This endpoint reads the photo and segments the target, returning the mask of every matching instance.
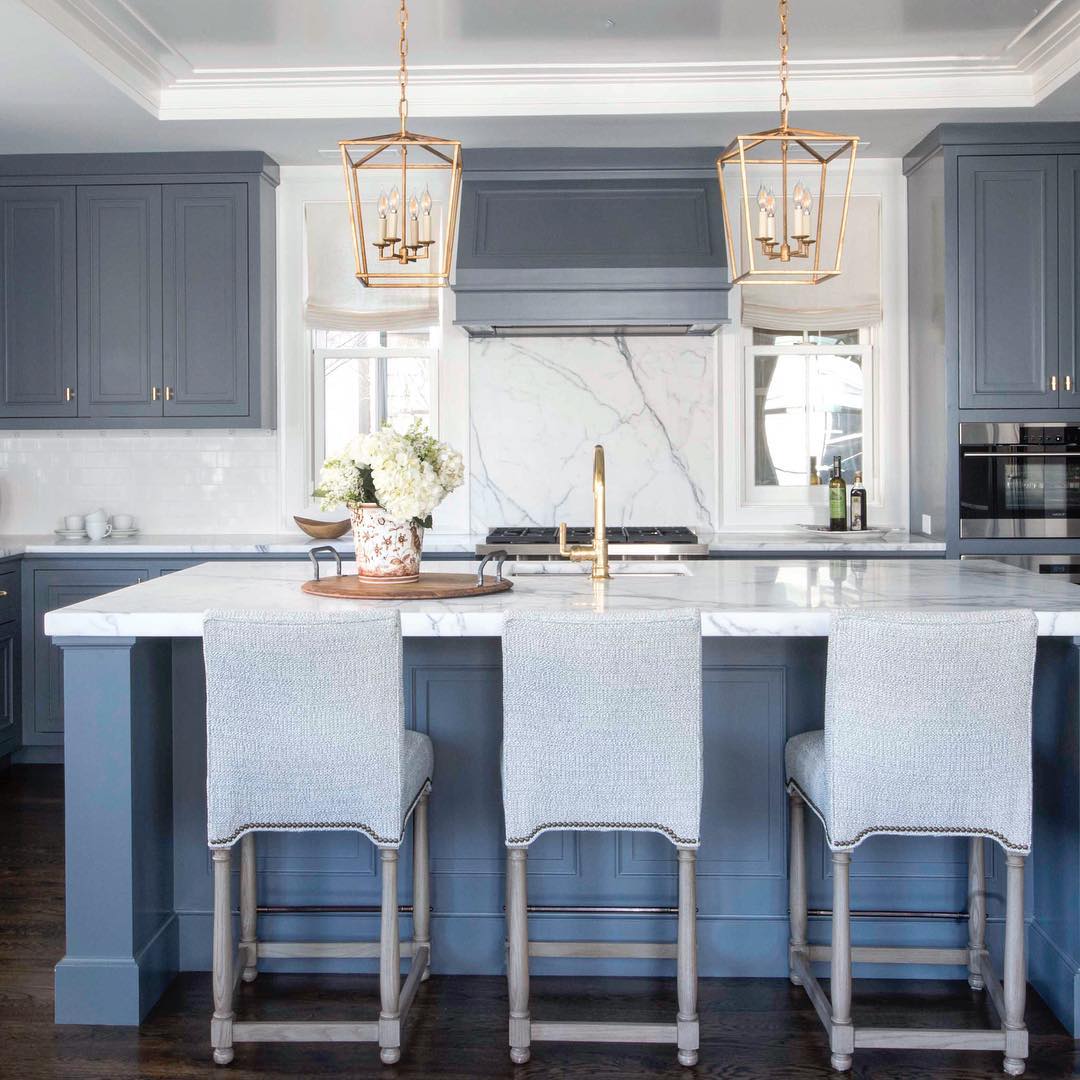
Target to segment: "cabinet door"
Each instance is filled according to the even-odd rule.
[[[1051,408],[1058,406],[1058,263],[1057,158],[1053,156],[976,156],[959,158],[958,197],[959,366],[961,407]]]
[[[8,623],[0,627],[0,755],[5,755],[18,748],[20,739],[18,716],[16,705],[16,675],[15,656],[17,632],[17,623]]]
[[[162,416],[161,275],[161,186],[80,187],[78,189],[79,416],[95,417],[134,416]]]
[[[247,416],[249,409],[249,350],[247,186],[229,183],[168,185],[164,189],[164,380],[166,387],[165,416]]]
[[[98,596],[146,580],[149,575],[146,569],[125,568],[108,570],[38,570],[34,572],[34,610],[32,714],[24,725],[24,741],[29,744],[63,744],[63,686],[62,653],[44,633],[44,617],[46,612]]]
[[[76,236],[75,188],[71,187],[0,187],[0,417],[35,417],[58,418],[76,415]]]
[[[1059,256],[1059,364],[1060,381],[1059,400],[1063,407],[1080,407],[1080,396],[1077,391],[1077,378],[1080,373],[1080,320],[1076,309],[1080,301],[1080,155],[1059,157],[1059,219],[1060,223]]]

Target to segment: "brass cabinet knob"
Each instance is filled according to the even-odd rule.
[[[75,393],[73,388],[69,386],[65,388],[65,402],[71,402],[75,397]]]
[[[7,590],[1,589],[0,590],[0,598],[6,597],[9,595]]]

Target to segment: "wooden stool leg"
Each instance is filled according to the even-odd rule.
[[[511,1061],[518,1065],[530,1059],[531,1027],[529,1007],[528,934],[527,903],[527,853],[526,849],[512,848],[507,851],[507,897],[506,904],[508,943],[509,1040]]]
[[[413,817],[413,933],[414,950],[423,945],[430,945],[430,882],[428,824],[428,806],[429,796],[425,793],[420,799],[415,809]],[[429,960],[421,977],[422,982],[430,978],[430,951]]]
[[[1004,1059],[1004,1071],[1009,1075],[1018,1076],[1024,1073],[1028,1048],[1027,1030],[1024,1021],[1026,994],[1026,975],[1023,908],[1024,898],[1024,856],[1007,852],[1007,879],[1003,993],[1005,1009],[1004,1025],[1006,1036],[1006,1047]]]
[[[969,848],[968,909],[969,936],[968,949],[968,985],[975,990],[984,990],[984,981],[979,967],[980,956],[985,952],[985,939],[987,912],[986,897],[984,839],[976,836],[971,838]]]
[[[240,943],[246,959],[242,975],[242,980],[249,983],[254,981],[257,975],[257,939],[255,838],[253,833],[248,832],[241,838],[240,911],[240,926],[241,930]]]
[[[211,1026],[211,1040],[214,1061],[222,1066],[233,1061],[233,944],[231,898],[231,849],[215,849],[212,853],[214,888],[212,976],[214,1011]]]
[[[699,1026],[697,1006],[696,890],[696,851],[680,848],[677,852],[678,866],[677,991],[678,997],[677,1031],[679,1063],[685,1066],[695,1066],[698,1060]]]
[[[397,887],[398,853],[397,849],[380,849],[382,877],[380,948],[380,988],[381,1008],[379,1022],[380,1057],[384,1064],[393,1064],[399,1061],[401,1052],[400,997],[400,952]]]
[[[805,840],[805,809],[802,797],[793,791],[789,796],[790,857],[789,876],[789,980],[796,986],[802,985],[802,980],[791,969],[791,960],[796,954],[805,952],[807,947],[807,894]]]
[[[850,852],[832,852],[834,881],[833,888],[831,975],[830,991],[832,1014],[830,1046],[832,1067],[840,1072],[851,1069],[854,1044],[854,1032],[851,1017],[852,981],[850,927]]]

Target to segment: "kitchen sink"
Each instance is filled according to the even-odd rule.
[[[504,567],[504,574],[511,577],[546,576],[588,576],[591,572],[591,562],[551,561],[508,561]],[[613,578],[660,577],[692,576],[693,572],[686,562],[668,561],[636,561],[628,560],[609,563],[609,570]]]

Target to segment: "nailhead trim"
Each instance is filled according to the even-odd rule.
[[[230,848],[245,832],[270,830],[277,831],[358,831],[363,833],[377,845],[395,847],[400,845],[404,837],[407,820],[414,810],[420,799],[431,790],[431,780],[427,777],[407,810],[400,834],[396,839],[381,837],[365,824],[358,822],[277,822],[253,822],[242,825],[226,838],[210,840],[208,846],[212,848]]]
[[[679,837],[670,828],[656,823],[644,822],[568,822],[545,822],[533,829],[528,836],[520,838],[508,838],[505,842],[507,846],[521,846],[528,845],[542,832],[550,830],[575,830],[598,831],[618,830],[637,831],[656,831],[665,835],[678,846],[696,847],[699,843],[699,839],[688,839]]]
[[[1011,843],[1005,836],[993,830],[978,828],[965,828],[942,826],[926,826],[890,825],[876,826],[862,830],[850,841],[832,841],[823,815],[816,805],[794,781],[788,780],[788,791],[796,792],[821,821],[831,846],[837,848],[854,848],[864,839],[872,835],[881,833],[896,834],[914,834],[954,836],[958,835],[973,836],[981,836],[993,839],[1007,850],[1024,854],[1029,852],[1030,848]]]

